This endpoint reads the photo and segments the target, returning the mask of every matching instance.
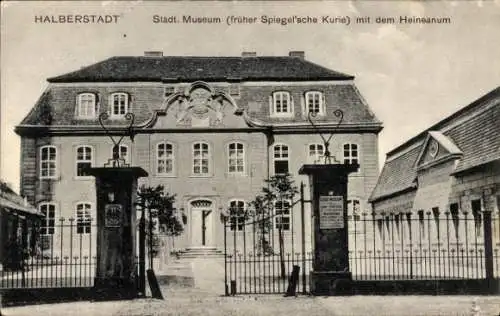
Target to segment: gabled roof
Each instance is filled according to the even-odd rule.
[[[164,56],[160,57],[130,56],[122,56],[111,58],[69,73],[47,79],[51,82],[109,82],[116,81],[120,82],[143,81],[168,81],[177,82],[197,80],[210,81],[252,81],[279,80],[283,81],[290,80],[296,81],[311,80],[352,80],[353,76],[328,69],[299,57],[280,56],[276,57],[263,56],[259,57],[208,57]]]
[[[385,164],[370,198],[371,202],[396,194],[415,187],[414,183],[409,180],[417,178],[417,162],[420,154],[425,149],[426,139],[432,136],[451,153],[461,154],[456,167],[453,173],[460,173],[496,160],[500,160],[500,130],[499,126],[500,118],[500,86],[477,100],[446,118],[389,152]]]

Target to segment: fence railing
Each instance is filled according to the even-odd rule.
[[[21,227],[18,233],[17,246],[8,252],[7,264],[0,273],[0,288],[4,289],[15,288],[41,288],[64,287],[93,287],[96,267],[96,226],[91,219],[80,220],[60,218],[59,220],[46,220],[40,224],[29,228],[29,234],[26,227]]]
[[[478,214],[472,215],[465,213],[458,214],[431,212],[421,213],[377,214],[362,214],[349,218],[349,229],[355,232],[349,235],[349,247],[350,269],[355,279],[362,280],[430,279],[483,279],[489,277],[500,277],[499,265],[500,239],[500,219],[497,214]]]

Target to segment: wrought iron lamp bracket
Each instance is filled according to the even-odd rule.
[[[344,114],[342,110],[338,109],[333,112],[335,117],[339,118],[337,125],[327,138],[325,136],[320,130],[318,126],[314,123],[313,118],[315,118],[317,114],[315,112],[309,111],[307,117],[309,122],[317,133],[319,134],[323,141],[324,147],[324,164],[331,164],[332,162],[336,162],[335,156],[331,156],[329,149],[329,145],[332,138],[338,128],[342,122]]]
[[[129,112],[124,115],[125,120],[129,121],[129,126],[125,127],[123,131],[119,131],[121,135],[117,140],[113,137],[112,132],[105,126],[104,121],[108,120],[109,116],[105,111],[99,115],[98,119],[101,126],[107,135],[113,143],[112,159],[108,159],[108,162],[104,164],[105,166],[120,167],[124,166],[127,167],[129,166],[123,158],[120,158],[119,148],[120,144],[125,136],[131,137],[130,138],[133,142],[135,134],[133,130],[133,126],[135,119],[135,115]]]

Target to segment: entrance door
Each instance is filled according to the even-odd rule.
[[[196,247],[205,246],[211,246],[213,241],[212,239],[213,229],[213,215],[212,202],[205,200],[191,202],[191,245]]]

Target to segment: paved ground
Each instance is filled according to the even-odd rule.
[[[201,289],[177,288],[162,288],[165,300],[142,299],[114,302],[80,302],[4,308],[1,313],[6,316],[23,315],[65,316],[70,315],[109,315],[113,316],[124,315],[166,315],[170,316],[179,315],[201,315],[205,316],[234,315],[248,316],[253,315],[293,316],[298,315],[317,316],[330,315],[349,316],[362,315],[399,316],[404,315],[447,316],[464,315],[497,316],[500,312],[500,296],[369,296],[339,297],[310,297],[302,296],[291,298],[286,298],[279,295],[262,295],[223,297],[213,294]],[[476,297],[478,309],[474,315],[473,311],[473,301]]]

